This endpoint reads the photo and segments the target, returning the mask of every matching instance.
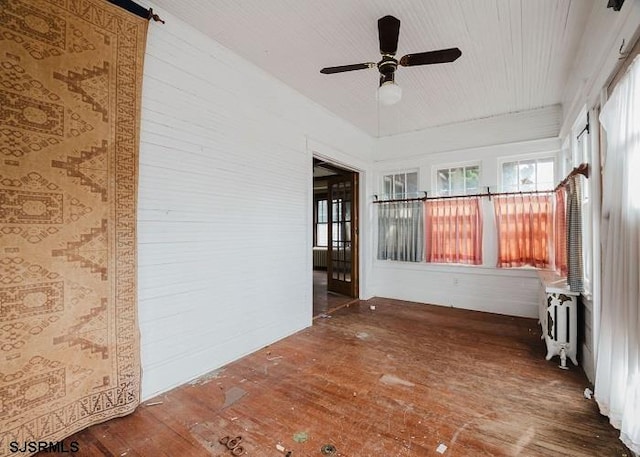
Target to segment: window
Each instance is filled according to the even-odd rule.
[[[315,216],[316,214],[315,231],[315,246],[326,247],[328,244],[328,219],[327,200],[326,198],[316,199],[316,209]]]
[[[528,194],[518,194],[505,196],[496,196],[493,200],[498,236],[498,267],[515,267],[530,266],[538,268],[547,268],[551,265],[550,256],[550,249],[553,231],[553,220],[552,201],[550,195]]]
[[[555,187],[554,172],[554,157],[541,158],[503,162],[501,167],[502,187],[502,191],[509,192],[551,190]]]
[[[378,209],[378,260],[389,260],[419,262],[424,260],[424,218],[423,213],[424,203],[420,201],[402,201],[398,202],[384,202],[377,205]]]
[[[437,182],[436,194],[439,196],[465,195],[477,193],[479,185],[480,165],[473,165],[471,166],[464,166],[448,168],[439,168],[436,172],[436,184]]]
[[[467,197],[463,198],[439,199],[426,201],[427,221],[426,234],[427,248],[427,262],[472,264],[477,265],[482,264],[482,220],[481,203],[479,197]]]
[[[424,214],[423,209],[424,205],[422,201],[399,201],[397,202],[385,202],[377,205],[378,213],[378,259],[383,260],[410,261],[416,262],[424,260]],[[382,188],[383,199],[402,199],[418,197],[418,171],[410,171],[383,175]]]
[[[418,172],[402,172],[383,176],[383,191],[384,199],[398,199],[416,197],[418,192]]]

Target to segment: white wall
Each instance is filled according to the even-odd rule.
[[[311,218],[312,154],[321,154],[362,171],[363,195],[368,193],[367,170],[374,140],[167,13],[153,7],[166,21],[166,25],[150,23],[143,86],[138,216],[139,262],[139,317],[141,332],[143,374],[142,395],[145,399],[194,378],[310,325],[312,314]],[[370,264],[365,250],[362,262]],[[369,217],[365,205],[363,219]]]
[[[373,292],[376,296],[396,298],[407,300],[524,317],[538,317],[537,298],[539,283],[534,269],[500,269],[495,267],[497,260],[497,240],[492,203],[487,199],[483,199],[483,266],[431,264],[425,262],[413,263],[374,260],[372,275]],[[417,169],[419,173],[419,188],[434,194],[435,186],[432,182],[434,167],[471,163],[479,163],[481,167],[480,185],[484,187],[489,186],[492,191],[498,191],[498,172],[499,160],[505,158],[521,159],[543,155],[551,155],[558,159],[561,145],[557,138],[505,144],[433,154],[429,154],[397,160],[375,161],[374,166],[374,178],[379,190],[383,174],[396,171]],[[410,138],[398,138],[401,145],[413,140],[408,149],[417,151],[424,140],[421,135],[411,134]]]
[[[385,160],[411,157],[418,158],[425,154],[458,151],[472,148],[537,140],[543,138],[552,138],[558,136],[562,115],[561,105],[554,105],[542,108],[456,123],[438,126],[405,134],[381,137],[375,146],[375,160]]]

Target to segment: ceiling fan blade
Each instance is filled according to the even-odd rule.
[[[327,67],[320,70],[321,73],[326,74],[331,74],[359,70],[373,68],[377,65],[374,63],[361,63],[359,64],[345,65],[343,66]]]
[[[463,54],[458,48],[450,48],[439,50],[405,55],[400,59],[399,64],[403,66],[414,66],[445,63],[453,62]]]
[[[400,25],[400,20],[392,16],[388,15],[383,17],[378,20],[379,41],[380,47],[380,52],[384,54],[396,55]]]

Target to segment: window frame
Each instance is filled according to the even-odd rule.
[[[328,231],[328,220],[324,223],[319,223],[318,210],[318,206],[321,201],[327,201],[327,218],[328,216],[328,193],[320,192],[314,194],[313,224],[314,228],[313,233],[313,247],[328,247],[328,240],[326,245],[322,246],[318,244],[317,234],[319,224],[326,225]]]
[[[481,193],[483,172],[482,161],[465,161],[463,162],[445,163],[434,165],[432,165],[431,170],[432,185],[431,190],[434,196],[454,196],[453,194],[445,195],[440,195],[438,191],[438,171],[446,169],[450,170],[456,168],[469,168],[477,166],[479,171],[478,176],[478,193]],[[466,178],[465,181],[465,194],[456,194],[455,196],[471,195],[466,190]]]
[[[420,172],[419,168],[411,168],[407,169],[390,170],[380,173],[379,188],[379,195],[381,195],[383,199],[400,199],[417,197],[420,192]],[[400,196],[396,195],[394,191],[392,195],[385,193],[385,178],[391,176],[393,181],[396,175],[405,175],[405,187],[406,189],[407,175],[416,173],[416,195],[409,195],[406,191]]]
[[[547,191],[551,192],[559,180],[559,170],[560,166],[559,162],[560,150],[555,150],[551,151],[548,151],[530,154],[523,154],[511,156],[497,157],[497,174],[498,192],[506,192],[503,177],[503,168],[504,164],[508,163],[532,160],[553,159],[553,186],[549,189],[538,189],[538,184],[536,181],[536,189],[533,191]],[[522,190],[517,190],[514,192],[529,192]]]
[[[583,284],[584,290],[582,294],[589,299],[592,297],[593,287],[594,266],[593,264],[594,254],[592,221],[593,213],[592,191],[591,186],[593,182],[589,179],[586,180],[579,176],[578,179],[582,179],[581,194],[581,199],[580,203],[582,216],[582,240]],[[568,155],[568,163],[569,169],[565,171],[568,173],[572,169],[585,162],[591,164],[593,163],[593,155],[590,131],[584,131],[584,128],[590,120],[587,115],[587,109],[583,107],[576,119],[572,127]]]

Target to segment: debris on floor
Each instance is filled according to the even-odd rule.
[[[224,436],[219,439],[219,443],[227,447],[231,452],[232,456],[242,456],[245,452],[244,446],[240,445],[243,439],[242,436],[236,436],[235,438],[231,438],[228,436]]]
[[[376,309],[376,305],[370,305],[369,308],[370,310],[374,310]]]
[[[447,448],[447,447],[445,444],[441,443],[441,445],[440,443],[436,449],[436,453],[437,452],[441,454],[443,454],[446,452]]]
[[[584,395],[584,398],[589,400],[591,399],[593,395],[593,391],[589,388],[585,388],[583,395]]]
[[[370,335],[366,332],[357,332],[356,335],[357,338],[361,340],[365,340],[369,338]]]
[[[334,445],[330,444],[326,444],[321,447],[321,453],[324,455],[332,456],[333,455],[336,453],[336,448]]]
[[[281,359],[284,357],[282,356],[276,356],[274,357],[267,357],[268,362],[269,361],[273,361],[276,360]]]
[[[293,435],[293,440],[298,443],[303,443],[307,441],[309,437],[308,433],[303,431],[304,432],[298,432]]]
[[[154,406],[163,404],[163,402],[161,401],[157,401],[155,402],[145,403],[144,406]]]
[[[332,316],[328,314],[324,313],[318,315],[319,318],[331,318]]]
[[[294,451],[288,450],[283,446],[281,444],[277,444],[276,447],[276,449],[287,457],[291,457]]]

